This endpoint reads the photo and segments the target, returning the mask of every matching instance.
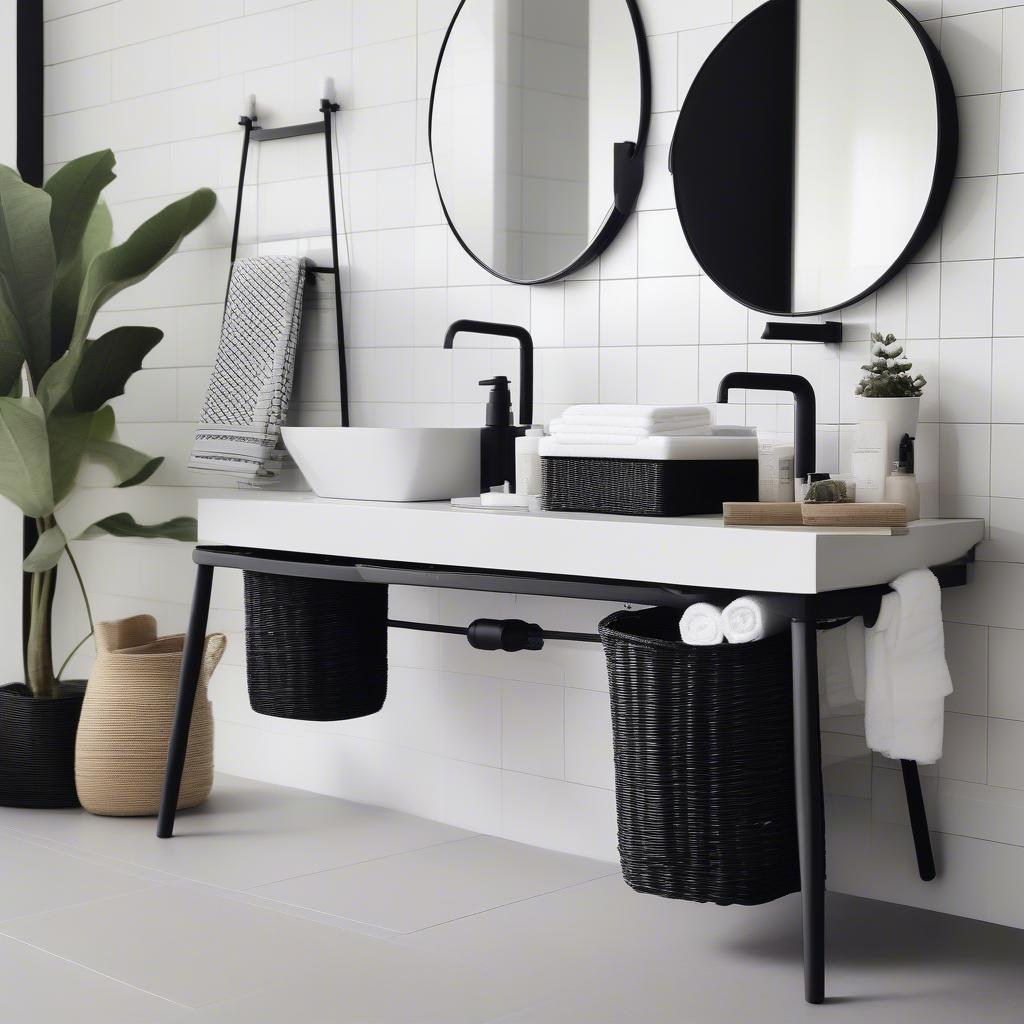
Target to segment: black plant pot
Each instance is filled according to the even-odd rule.
[[[36,699],[25,684],[15,683],[0,687],[0,806],[31,808],[64,808],[80,806],[76,791],[74,766],[76,734],[86,686],[84,680],[61,683],[58,696],[51,699]]]

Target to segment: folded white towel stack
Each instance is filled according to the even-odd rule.
[[[238,260],[233,264],[222,325],[220,340],[188,468],[210,470],[254,480],[275,476],[286,462],[280,447],[280,427],[285,421],[293,383],[296,350],[301,326],[303,290],[307,260],[276,256]]]
[[[680,636],[684,643],[693,646],[714,646],[722,644],[724,640],[724,629],[722,609],[714,605],[703,603],[698,603],[687,607],[680,621]]]
[[[694,436],[708,433],[707,425],[688,425],[687,421],[675,421],[682,426],[676,426],[670,423],[652,428],[606,424],[590,424],[568,419],[556,419],[550,423],[550,433],[575,441],[582,436],[598,436],[602,438],[601,443],[608,443],[607,439],[620,437],[632,440],[647,438],[653,436]]]
[[[763,598],[747,596],[737,599],[724,608],[722,614],[724,635],[730,644],[751,643],[777,635],[789,626],[788,620],[770,610]]]
[[[942,754],[945,697],[952,692],[952,683],[945,657],[940,588],[934,574],[927,570],[914,570],[892,582],[894,592],[883,597],[878,622],[866,633],[866,700],[865,719],[867,743],[870,748],[891,758],[914,760],[924,764],[935,763]]]
[[[836,710],[849,707],[865,700],[866,685],[865,650],[865,630],[863,618],[858,617],[843,625],[818,631],[818,647],[819,673],[827,707]]]
[[[702,406],[681,407],[649,406],[582,405],[569,408],[561,418],[552,422],[550,432],[553,437],[575,444],[633,445],[652,436],[686,436],[708,434],[711,429],[710,409]]]

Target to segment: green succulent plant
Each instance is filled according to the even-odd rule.
[[[92,339],[90,333],[97,311],[118,293],[144,279],[176,251],[183,239],[211,213],[216,203],[214,192],[203,188],[169,205],[137,228],[123,243],[112,247],[112,222],[100,193],[114,180],[115,155],[106,149],[68,162],[39,189],[24,182],[14,169],[0,164],[0,494],[36,522],[38,540],[23,566],[32,575],[28,634],[24,652],[26,681],[36,698],[56,696],[60,674],[72,655],[55,673],[51,637],[51,621],[58,563],[66,554],[80,584],[88,613],[88,597],[58,514],[74,490],[80,467],[90,461],[109,467],[119,488],[138,485],[150,478],[162,461],[115,440],[115,413],[108,401],[124,393],[125,384],[162,337],[160,329],[123,325]],[[81,536],[103,534],[194,540],[196,520],[184,517],[153,525],[140,525],[126,512],[93,523]]]
[[[911,377],[912,363],[903,357],[905,350],[893,334],[884,335],[874,332],[871,336],[872,348],[872,361],[860,368],[867,372],[857,386],[855,393],[860,396],[878,398],[921,397],[927,381],[921,374]]]

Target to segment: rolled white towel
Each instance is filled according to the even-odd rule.
[[[684,643],[693,646],[715,646],[723,643],[724,639],[722,609],[714,605],[705,603],[698,603],[687,607],[680,621],[680,635]]]
[[[772,612],[762,598],[747,596],[736,599],[722,611],[723,633],[730,644],[752,643],[782,633],[788,624],[788,620]]]

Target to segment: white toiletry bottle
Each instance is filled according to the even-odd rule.
[[[540,439],[546,435],[543,426],[535,425],[529,427],[524,435],[515,439],[515,457],[516,493],[529,496],[541,495],[541,461],[539,451]]]
[[[886,479],[884,496],[886,501],[902,504],[907,508],[907,522],[914,522],[920,519],[920,491],[914,474],[907,472],[905,465],[899,462],[893,462],[891,474]]]
[[[886,477],[889,466],[888,453],[888,427],[885,421],[865,420],[858,423],[852,460],[852,474],[856,483],[856,503],[881,502],[885,500]]]
[[[794,445],[766,439],[759,441],[759,501],[764,502],[788,502],[794,500]]]

